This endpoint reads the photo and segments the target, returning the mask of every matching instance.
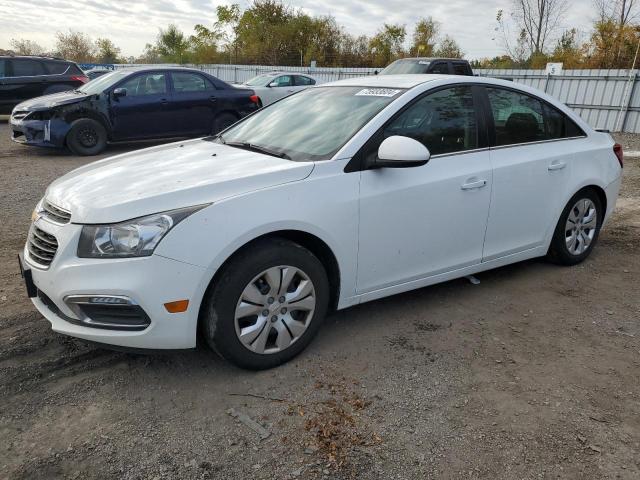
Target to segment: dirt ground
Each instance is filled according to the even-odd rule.
[[[222,361],[205,348],[179,353],[146,356],[108,351],[55,333],[27,300],[15,259],[25,240],[31,210],[51,180],[88,160],[61,153],[36,150],[10,143],[7,123],[0,126],[0,479],[80,478],[84,479],[316,479],[454,479],[640,478],[640,159],[627,159],[620,205],[590,259],[579,267],[561,268],[539,259],[480,274],[478,286],[461,279],[348,309],[331,316],[312,345],[294,361],[274,370],[258,373],[242,371]],[[625,146],[637,150],[638,137],[624,136]],[[110,149],[107,155],[133,146]]]

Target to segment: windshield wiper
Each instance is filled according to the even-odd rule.
[[[249,143],[250,142],[226,142],[220,137],[225,145],[233,147],[240,148],[261,153],[280,158],[291,160],[291,157],[285,153],[276,151],[265,147]]]

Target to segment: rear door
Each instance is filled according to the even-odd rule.
[[[110,97],[110,114],[113,127],[112,135],[115,140],[120,140],[168,136],[176,135],[178,131],[176,118],[169,108],[169,77],[166,71],[151,71],[132,75],[113,87],[126,89],[126,95],[115,99],[111,90]]]
[[[174,114],[177,121],[177,131],[181,134],[190,135],[207,134],[212,132],[214,119],[220,104],[219,92],[213,84],[204,76],[194,72],[175,72],[171,71],[172,89],[170,111]]]
[[[0,57],[0,114],[6,114],[10,113],[15,103],[12,98],[10,91],[11,88],[8,83],[10,74],[9,69],[10,65],[8,60]]]
[[[5,78],[3,82],[8,97],[16,104],[29,99],[41,96],[47,85],[46,72],[43,61],[37,59],[25,58],[13,58],[8,60],[10,76]]]
[[[315,84],[315,80],[309,77],[302,75],[294,75],[294,85],[293,89],[295,92],[303,90]]]
[[[490,212],[482,260],[487,261],[504,256],[521,252],[542,246],[550,231],[555,228],[562,202],[565,197],[572,167],[574,146],[570,139],[580,135],[578,127],[567,122],[574,123],[549,104],[535,97],[522,92],[500,87],[486,87],[490,107],[489,120],[494,125],[491,143],[491,160],[493,168],[493,185]]]

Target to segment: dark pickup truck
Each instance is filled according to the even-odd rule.
[[[424,57],[417,57],[413,58],[405,58],[394,61],[379,73],[381,75],[404,74],[444,74],[474,76],[474,75],[468,60],[459,59]]]

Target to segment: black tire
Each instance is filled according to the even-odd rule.
[[[84,156],[97,155],[105,149],[107,142],[107,134],[106,130],[102,124],[95,120],[87,118],[81,118],[72,122],[70,131],[67,133],[66,141],[68,148],[76,155]]]
[[[216,279],[212,289],[208,291],[204,300],[201,321],[202,333],[210,347],[224,358],[240,367],[253,370],[260,370],[275,367],[293,358],[306,348],[320,328],[326,314],[329,301],[329,285],[326,272],[320,261],[308,250],[296,243],[280,238],[271,238],[257,242],[231,259]],[[235,311],[244,290],[256,276],[271,268],[284,265],[295,267],[304,272],[313,284],[316,302],[314,312],[306,320],[306,330],[286,348],[274,353],[257,353],[251,350],[240,341],[236,332]],[[271,331],[273,325],[267,316],[265,327]]]
[[[586,188],[575,194],[569,201],[562,213],[556,227],[549,249],[547,256],[550,260],[557,264],[571,266],[582,262],[590,255],[597,242],[604,216],[603,205],[597,193],[592,188]],[[566,235],[571,230],[567,230],[567,224],[569,216],[578,202],[583,200],[587,200],[591,201],[595,208],[596,224],[590,244],[580,253],[572,253],[567,246]]]
[[[221,114],[217,115],[213,123],[212,134],[216,134],[227,128],[232,125],[238,121],[238,117],[230,112],[222,112]]]

